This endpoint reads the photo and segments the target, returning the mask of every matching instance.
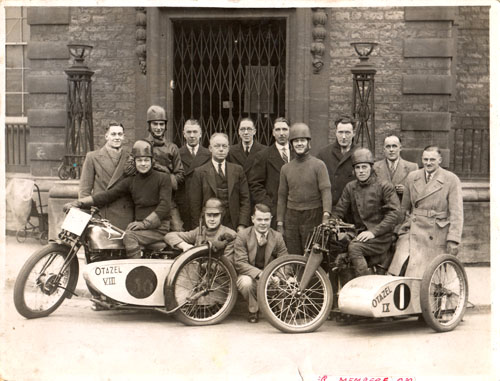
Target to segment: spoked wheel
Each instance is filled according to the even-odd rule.
[[[232,310],[236,302],[237,296],[236,280],[237,276],[233,267],[225,257],[217,258],[213,257],[209,258],[204,252],[191,258],[180,266],[173,279],[173,295],[178,306],[183,305],[175,313],[175,317],[184,324],[194,326],[217,324],[226,318]]]
[[[275,328],[287,333],[304,333],[314,331],[321,326],[328,317],[333,301],[333,293],[330,281],[324,270],[320,267],[316,269],[308,285],[301,292],[298,286],[306,265],[307,258],[296,255],[287,255],[274,260],[265,268],[259,282],[257,293],[260,309]]]
[[[68,247],[62,245],[50,244],[34,253],[23,266],[16,280],[14,288],[14,303],[17,310],[21,315],[29,319],[43,317],[47,316],[57,309],[66,297],[70,296],[76,287],[78,276],[78,261],[76,255],[64,272],[59,276],[60,271],[65,259],[68,254]]]
[[[439,255],[430,264],[426,270],[423,277],[420,289],[420,301],[424,320],[429,326],[438,332],[444,332],[453,330],[461,321],[465,313],[468,297],[468,282],[464,267],[456,257],[451,255]]]

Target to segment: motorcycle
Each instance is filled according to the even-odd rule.
[[[317,226],[309,237],[305,249],[305,256],[293,255],[281,256],[270,263],[264,270],[257,288],[259,307],[273,327],[287,333],[303,333],[315,331],[326,321],[332,311],[337,315],[376,318],[394,318],[416,316],[422,316],[426,323],[437,332],[444,332],[452,330],[459,324],[465,313],[468,297],[468,282],[464,267],[454,255],[441,254],[430,262],[421,278],[385,275],[385,271],[378,266],[381,258],[370,258],[368,262],[373,274],[354,278],[353,270],[348,261],[346,252],[349,242],[357,235],[354,226],[332,218],[328,223]]]
[[[78,250],[83,246],[86,264],[83,270],[83,277],[91,294],[93,302],[104,309],[134,309],[158,311],[167,314],[172,314],[181,322],[187,325],[201,326],[220,323],[230,314],[237,300],[236,273],[230,261],[222,255],[224,251],[209,243],[194,247],[182,253],[169,247],[163,242],[158,242],[143,248],[142,259],[126,259],[123,242],[124,232],[99,216],[99,208],[93,207],[88,211],[71,207],[64,220],[58,238],[32,254],[21,269],[14,286],[14,303],[18,312],[27,319],[45,317],[56,311],[66,298],[74,297],[79,274]]]

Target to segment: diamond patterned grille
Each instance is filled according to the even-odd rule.
[[[240,120],[245,117],[251,117],[255,122],[257,130],[256,137],[262,144],[270,145],[272,138],[273,119],[285,115],[286,35],[286,21],[278,19],[265,20],[245,20],[175,21],[174,26],[174,80],[176,85],[173,93],[174,141],[179,145],[183,144],[182,130],[185,120],[192,118],[199,119],[204,131],[203,143],[207,146],[209,136],[216,131],[228,134],[232,145],[238,141],[237,127]]]

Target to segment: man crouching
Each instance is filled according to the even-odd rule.
[[[245,228],[237,234],[234,244],[235,267],[238,274],[237,285],[238,289],[248,303],[249,316],[247,320],[251,323],[257,323],[259,318],[258,313],[258,305],[256,293],[257,282],[262,274],[264,268],[273,260],[280,256],[288,254],[283,237],[280,233],[270,228],[272,217],[270,208],[266,205],[262,204],[256,204],[254,208],[254,212],[251,218],[253,226]]]
[[[202,212],[202,216],[199,226],[192,230],[185,232],[168,232],[163,240],[172,247],[186,251],[194,246],[198,246],[209,242],[213,244],[214,249],[224,249],[224,255],[233,264],[233,241],[236,236],[236,232],[222,224],[223,215],[225,211],[224,206],[220,200],[216,198],[209,198],[206,202]]]

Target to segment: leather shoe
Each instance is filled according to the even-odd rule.
[[[253,323],[258,323],[259,319],[259,313],[257,312],[253,313],[249,313],[248,322]]]

